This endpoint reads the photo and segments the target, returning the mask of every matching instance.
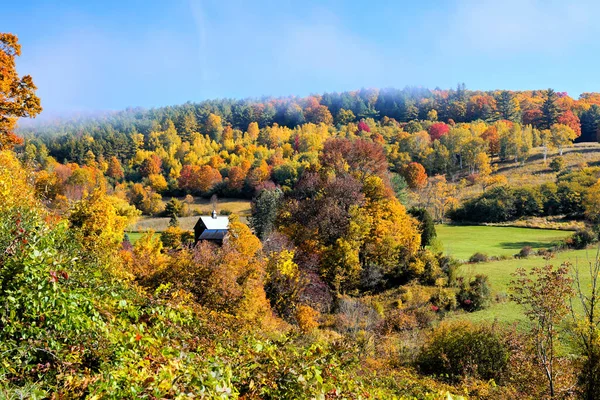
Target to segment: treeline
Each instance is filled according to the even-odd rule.
[[[316,119],[291,127],[276,123],[262,127],[256,121],[239,130],[225,118],[206,109],[208,116],[200,118],[190,111],[181,123],[181,114],[167,115],[165,110],[194,109],[195,105],[187,104],[179,108],[152,110],[128,119],[128,111],[117,115],[112,120],[89,122],[83,125],[63,126],[62,135],[44,135],[28,138],[19,150],[26,162],[34,163],[49,173],[50,179],[44,186],[52,202],[58,195],[63,201],[72,185],[78,193],[99,175],[105,176],[116,191],[125,192],[135,205],[158,203],[162,195],[182,196],[186,194],[251,198],[262,189],[277,186],[284,191],[292,190],[307,169],[320,169],[320,156],[331,140],[341,137],[349,141],[366,140],[381,147],[389,170],[404,179],[403,185],[415,189],[427,185],[429,175],[443,175],[452,180],[464,176],[474,183],[481,183],[484,188],[500,183],[492,174],[493,159],[525,163],[533,147],[543,146],[545,156],[555,150],[560,153],[581,134],[580,121],[567,105],[566,97],[550,91],[528,92],[530,101],[538,98],[541,119],[527,124],[504,119],[495,121],[478,119],[471,122],[439,121],[437,111],[431,108],[424,119],[401,122],[386,115],[349,118],[335,122],[332,118]],[[321,110],[326,116],[329,108],[321,104],[327,96],[304,99],[312,110]],[[467,91],[449,91],[444,101],[458,96],[468,98]],[[156,206],[139,207],[145,214],[157,214]],[[370,91],[373,98],[386,98],[386,92]],[[346,96],[361,99],[365,92]],[[353,114],[352,110],[340,109],[338,113],[347,112]],[[524,118],[512,118],[530,122]]]
[[[600,209],[600,167],[585,167],[577,170],[566,170],[558,173],[556,181],[536,186],[515,187],[505,186],[496,187],[472,199],[466,201],[455,209],[450,211],[447,215],[455,222],[504,222],[526,217],[565,215],[571,218],[586,218],[593,223],[597,222]],[[553,160],[553,166],[557,169],[561,168],[560,158]]]

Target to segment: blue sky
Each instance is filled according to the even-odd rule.
[[[511,0],[393,1],[324,0],[314,1],[163,0],[47,1],[23,0],[6,3],[0,16],[1,30],[18,34],[24,52],[18,61],[19,72],[31,74],[38,86],[43,105],[48,112],[111,110],[133,106],[154,107],[220,97],[246,98],[267,95],[304,95],[369,87],[392,87],[417,86],[449,88],[464,81],[469,89],[538,89],[552,87],[576,96],[585,91],[600,91],[598,72],[600,24],[596,23],[600,8],[594,1]]]

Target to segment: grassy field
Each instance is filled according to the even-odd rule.
[[[217,202],[217,211],[221,211],[225,210],[238,215],[246,217],[250,215],[251,211],[250,201],[245,199],[225,198],[220,198]],[[213,208],[209,198],[195,197],[194,202],[190,205],[191,211],[200,215],[207,215],[211,213]],[[171,198],[166,196],[162,201],[166,204]],[[182,202],[185,198],[177,198]]]
[[[506,227],[482,226],[465,226],[439,225],[435,228],[439,239],[442,243],[446,253],[460,260],[468,260],[470,256],[477,252],[485,253],[489,256],[511,256],[518,253],[520,249],[526,246],[530,246],[534,249],[548,248],[560,240],[570,236],[573,232],[567,231]]]
[[[521,267],[528,270],[536,266],[543,266],[547,262],[556,266],[569,261],[572,265],[572,270],[579,267],[582,289],[589,287],[590,280],[587,274],[589,263],[594,261],[597,255],[597,249],[592,248],[585,250],[575,250],[556,253],[555,257],[547,261],[539,256],[526,259],[514,259],[474,264],[465,264],[460,267],[459,274],[468,279],[477,274],[484,274],[488,276],[495,296],[506,297],[512,277],[511,275],[517,268]],[[495,303],[488,309],[472,313],[456,314],[451,318],[467,319],[474,322],[481,321],[492,321],[496,320],[503,323],[509,323],[525,320],[519,305],[509,301],[499,303]]]
[[[128,236],[131,243],[133,244],[138,240],[140,239],[143,234],[142,232],[126,232],[126,233]]]
[[[179,218],[180,227],[185,230],[192,230],[198,220],[199,215],[209,215],[213,209],[209,199],[199,198],[195,198],[194,203],[190,205],[191,210],[195,215]],[[223,198],[218,200],[217,210],[220,211],[226,210],[239,216],[242,222],[246,222],[251,213],[250,200],[234,199]],[[150,217],[145,216],[138,219],[136,223],[129,226],[127,230],[131,232],[144,232],[148,230],[152,230],[159,232],[166,230],[169,224],[170,218]],[[166,203],[171,199],[167,197],[162,200]],[[183,197],[178,199],[183,201]]]

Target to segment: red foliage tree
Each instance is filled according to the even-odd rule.
[[[431,125],[429,129],[429,133],[432,141],[440,138],[449,132],[450,128],[448,125],[442,122],[438,122]]]
[[[525,110],[522,115],[522,121],[524,125],[531,125],[537,127],[541,122],[543,118],[543,114],[541,110],[537,108],[533,108],[531,109]]]
[[[558,117],[557,123],[566,125],[570,127],[575,132],[577,137],[581,137],[581,125],[580,120],[571,110],[567,110]]]
[[[358,130],[370,133],[371,131],[370,127],[363,121],[360,121],[358,124]]]
[[[106,175],[114,179],[123,179],[124,177],[124,172],[120,162],[114,155],[109,161],[108,168],[106,174]]]
[[[500,145],[498,131],[496,126],[491,126],[483,132],[481,136],[488,144],[490,154],[498,154],[500,150]]]

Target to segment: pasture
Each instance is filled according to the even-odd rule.
[[[520,306],[508,300],[510,282],[514,278],[510,275],[518,268],[529,270],[537,266],[542,266],[547,263],[556,266],[567,262],[571,264],[571,271],[574,275],[575,268],[579,268],[581,286],[584,290],[590,286],[589,263],[594,261],[599,251],[593,247],[589,249],[565,251],[556,253],[553,258],[546,260],[541,257],[533,257],[525,259],[513,259],[462,265],[459,270],[459,275],[469,279],[478,274],[487,275],[491,284],[493,294],[495,299],[503,299],[502,301],[493,303],[490,308],[472,313],[457,313],[450,318],[464,319],[476,322],[486,321],[490,322],[497,321],[501,323],[511,323],[519,321],[526,321]],[[575,309],[580,308],[578,300],[574,299]]]
[[[463,261],[467,260],[476,252],[483,253],[490,257],[495,256],[512,256],[518,253],[524,246],[529,246],[536,250],[550,247],[574,233],[570,231],[566,231],[512,227],[482,226],[468,226],[436,225],[437,237],[442,243],[445,253]]]

